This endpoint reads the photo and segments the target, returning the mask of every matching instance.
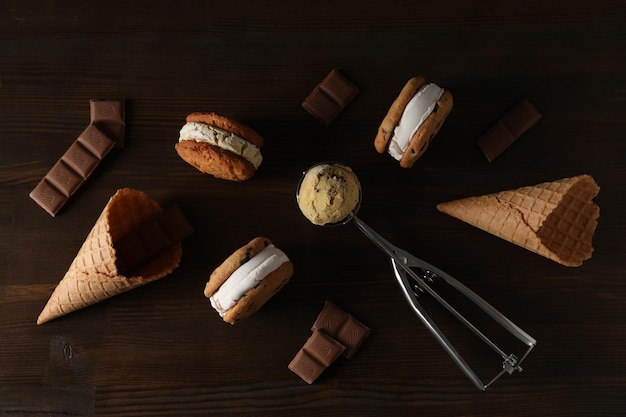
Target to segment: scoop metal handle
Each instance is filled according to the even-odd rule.
[[[393,245],[357,217],[353,215],[352,220],[360,231],[366,235],[375,245],[390,257],[394,273],[405,297],[416,314],[431,333],[462,371],[478,389],[485,390],[505,373],[511,374],[516,370],[522,372],[521,364],[536,344],[536,340],[516,325],[491,305],[466,286],[448,274],[432,265]],[[479,377],[462,357],[427,313],[419,301],[415,290],[416,286],[433,297],[492,349],[503,358],[502,370],[486,384]],[[529,347],[519,360],[515,354],[507,354],[435,291],[431,288],[427,281],[433,278],[440,278],[453,287],[469,299],[519,340]],[[422,272],[421,276],[414,271],[412,267],[417,268]]]

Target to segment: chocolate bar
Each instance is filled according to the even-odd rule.
[[[337,116],[356,96],[359,92],[358,88],[341,74],[338,70],[333,69],[313,90],[302,103],[302,107],[321,122],[324,126],[328,126]]]
[[[82,186],[113,147],[122,147],[124,142],[124,106],[122,100],[90,100],[90,106],[91,118],[92,122],[87,127],[70,146],[57,162],[31,192],[30,197],[50,214],[53,218],[78,189]]]
[[[144,223],[138,228],[129,234],[113,242],[117,257],[116,264],[119,275],[131,276],[132,273],[168,248],[191,234],[193,230],[180,209],[176,204],[164,209],[162,213]]]
[[[88,178],[108,152],[116,143],[110,139],[94,125],[90,124],[72,144],[59,160],[30,193],[30,197],[54,217],[62,207]]]
[[[333,363],[341,354],[345,350],[344,346],[321,331],[315,331],[289,364],[288,368],[299,376],[310,385],[321,375],[323,371]]]
[[[323,309],[316,320],[312,328],[312,334],[287,367],[310,385],[322,374],[324,370],[337,360],[341,354],[351,359],[370,333],[370,329],[331,302],[326,301]]]
[[[324,307],[312,327],[312,331],[320,330],[347,347],[344,352],[344,356],[348,358],[352,358],[365,340],[369,336],[371,329],[364,325],[353,317],[331,302],[326,300]]]
[[[526,100],[523,100],[506,114],[492,127],[481,137],[476,142],[490,163],[510,146],[524,133],[534,125],[541,117],[537,110]]]

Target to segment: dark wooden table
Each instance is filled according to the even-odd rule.
[[[2,1],[0,5],[0,416],[192,416],[401,416],[613,416],[626,414],[626,220],[626,2],[482,2],[291,2],[137,2],[27,1]],[[357,172],[365,190],[360,217],[389,240],[456,276],[539,341],[519,373],[504,377],[483,393],[473,387],[405,303],[386,258],[353,225],[329,229],[308,224],[295,205],[294,192],[301,172],[311,164],[328,160],[345,162]],[[182,265],[166,278],[38,327],[35,320],[111,195],[124,186],[142,190],[162,204],[178,202],[196,231],[184,241]],[[592,258],[577,268],[564,267],[437,212],[437,202],[540,183],[584,173],[592,174],[602,189],[596,200],[601,209]],[[290,283],[258,313],[235,327],[222,322],[202,294],[210,272],[230,253],[257,235],[267,235],[294,260],[295,273]],[[126,149],[112,151],[90,180],[54,219],[27,195],[88,124],[90,98],[125,98],[127,106]],[[203,176],[179,158],[173,148],[187,112],[214,111],[245,121],[265,137],[264,161],[255,178],[240,184]],[[410,169],[402,169],[389,156],[376,154],[372,143],[380,121],[405,81],[420,74],[454,93],[455,107],[428,152]],[[327,299],[334,302],[374,329],[356,358],[338,360],[311,386],[286,368],[309,335],[310,327]],[[523,97],[535,105],[544,117],[498,159],[489,164],[474,141]],[[354,102],[326,129],[302,109],[300,102],[332,68],[338,68],[362,90]],[[501,360],[475,353],[477,343],[424,299],[451,338],[459,341],[468,356],[496,370]]]

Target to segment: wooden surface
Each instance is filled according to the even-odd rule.
[[[626,202],[626,3],[577,1],[481,2],[443,1],[336,2],[170,2],[64,2],[0,1],[0,416],[192,416],[402,416],[613,416],[626,414],[626,289],[624,209]],[[443,269],[469,286],[539,341],[519,373],[504,377],[483,393],[473,387],[410,310],[395,281],[388,261],[353,225],[329,229],[308,224],[295,205],[294,193],[301,171],[325,159],[350,164],[362,181],[364,196],[360,217],[392,242]],[[110,196],[123,186],[143,190],[163,205],[178,202],[196,231],[184,241],[182,265],[166,278],[38,327],[34,322]],[[596,200],[601,209],[592,258],[577,268],[567,268],[471,227],[434,209],[438,202],[554,180],[584,173],[592,174],[602,189]],[[257,235],[268,235],[296,264],[292,281],[257,314],[235,327],[222,322],[201,293],[208,275],[227,255]],[[27,195],[89,122],[89,98],[127,99],[127,148],[112,151],[96,173],[56,218],[48,216]],[[265,136],[264,161],[255,178],[242,184],[205,177],[179,159],[173,148],[186,113],[211,110],[243,121]],[[418,74],[454,93],[455,107],[427,153],[408,171],[372,148],[377,126],[405,81]],[[339,360],[310,387],[286,368],[305,341],[324,301],[330,299],[374,330],[355,358]],[[490,165],[474,141],[510,108],[525,97],[544,115],[540,122]],[[302,100],[332,68],[338,68],[362,90],[358,98],[326,129],[301,108]],[[439,314],[450,338],[459,339],[470,358],[484,361],[460,327]],[[484,360],[496,372],[501,359],[491,355]]]

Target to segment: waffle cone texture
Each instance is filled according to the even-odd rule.
[[[591,201],[599,193],[599,186],[590,175],[581,175],[573,177],[476,197],[472,197],[438,204],[438,210],[492,234],[566,266],[579,266],[593,254],[592,238],[596,228],[599,215],[599,207]]]
[[[163,277],[169,274],[179,265],[182,254],[182,246],[180,242],[173,245],[161,254],[139,269],[134,276],[127,277],[119,274],[116,262],[115,242],[132,231],[146,221],[162,212],[162,208],[144,193],[136,190],[126,188],[119,190],[111,197],[64,276],[55,289],[37,320],[37,324],[42,324],[56,318],[91,305]]]

